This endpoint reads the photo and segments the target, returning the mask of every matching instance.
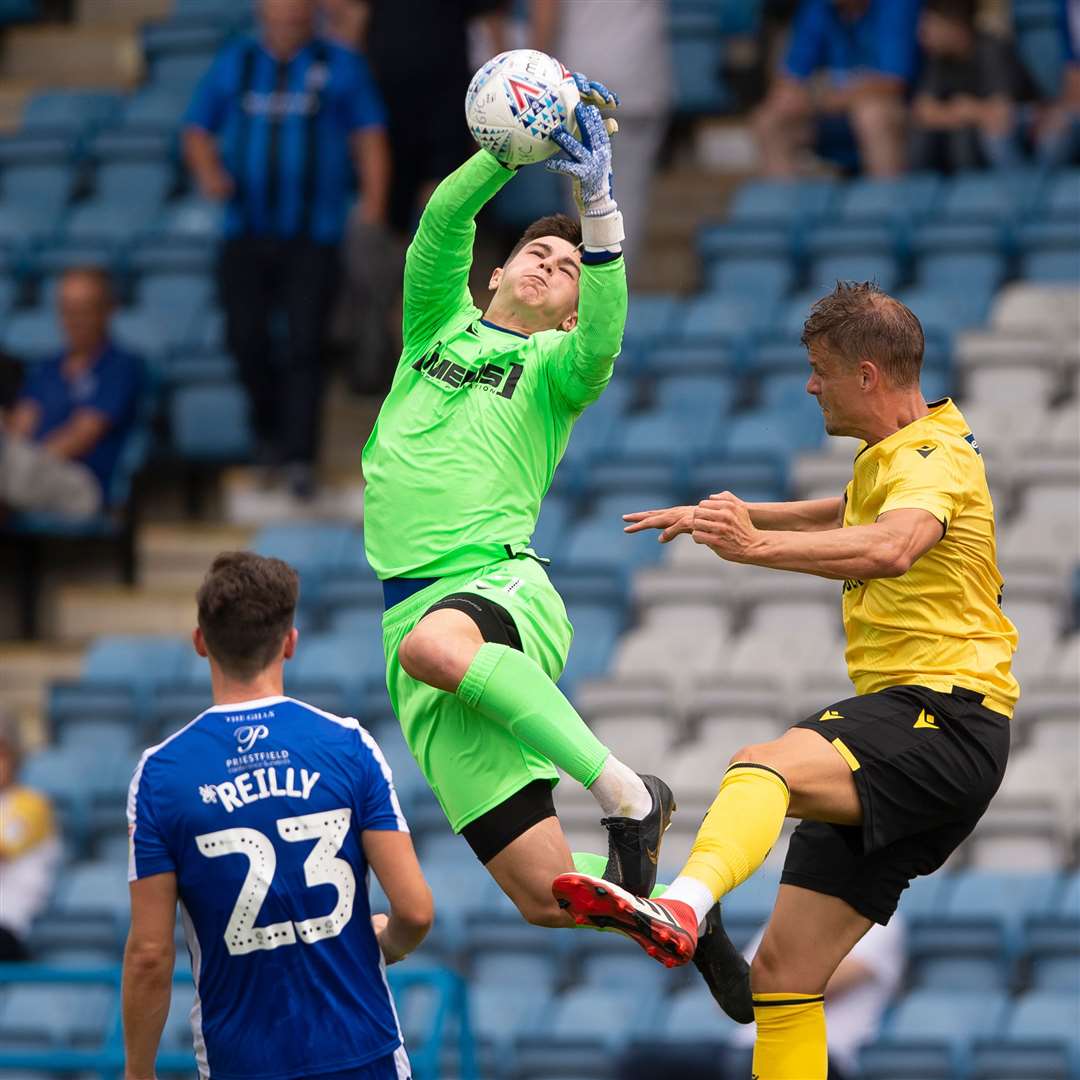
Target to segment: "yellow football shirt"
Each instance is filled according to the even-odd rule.
[[[843,583],[843,614],[847,640],[846,658],[850,676],[858,694],[874,693],[891,686],[917,684],[946,693],[958,685],[986,695],[985,705],[1011,716],[1020,689],[1010,669],[1019,636],[1001,609],[1002,578],[997,567],[993,507],[980,450],[963,416],[949,398],[930,404],[930,413],[872,446],[864,446],[855,458],[853,477],[846,490],[844,526],[868,525],[893,509],[924,509],[943,522],[944,537],[900,577]]]

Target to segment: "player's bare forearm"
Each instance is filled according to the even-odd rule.
[[[920,509],[897,509],[884,514],[873,524],[811,532],[777,531],[757,528],[751,519],[750,508],[732,495],[726,493],[702,502],[694,510],[692,535],[695,542],[706,545],[725,560],[843,580],[852,579],[865,580],[901,576],[943,536],[943,526],[930,512]]]
[[[174,957],[171,949],[148,949],[137,946],[129,939],[124,958],[122,988],[122,1013],[125,1054],[125,1080],[152,1080],[158,1047],[170,1006]]]
[[[842,524],[843,499],[835,498],[773,503],[755,503],[747,504],[753,525],[758,529],[809,532],[837,528]]]

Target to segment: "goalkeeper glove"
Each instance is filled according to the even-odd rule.
[[[601,107],[616,107],[619,103],[619,97],[600,82],[588,79],[585,75],[579,72],[573,72],[572,76],[581,99],[587,103]]]
[[[574,179],[575,198],[581,212],[582,239],[587,250],[619,250],[624,236],[622,217],[613,196],[613,179],[610,134],[618,130],[615,120],[604,120],[595,104],[578,104],[574,111],[582,137],[579,143],[563,126],[552,133],[551,138],[563,151],[559,156],[548,160],[547,169]]]

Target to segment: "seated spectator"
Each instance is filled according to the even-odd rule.
[[[47,906],[53,887],[62,847],[56,832],[50,801],[44,794],[16,783],[21,756],[21,743],[15,718],[5,711],[0,713],[0,962],[27,960],[29,955],[25,940],[33,919]]]
[[[1059,0],[1059,23],[1064,65],[1059,95],[1042,118],[1037,135],[1038,156],[1041,163],[1051,167],[1060,167],[1080,160],[1080,4],[1066,0]]]
[[[911,168],[949,172],[986,167],[1013,167],[1023,163],[1024,155],[1020,140],[1017,104],[1037,99],[1037,90],[1009,39],[976,29],[977,0],[928,0],[919,21],[918,37],[924,53],[924,62],[916,88],[912,111]]]
[[[63,275],[58,292],[58,310],[67,345],[59,355],[32,367],[0,438],[0,503],[16,510],[55,513],[72,518],[85,518],[98,512],[106,503],[111,478],[134,422],[141,379],[141,361],[111,343],[108,326],[113,305],[110,277],[98,268],[71,269]]]
[[[790,178],[799,170],[800,157],[814,142],[822,121],[846,118],[855,137],[864,171],[874,176],[895,176],[904,170],[905,92],[916,70],[916,21],[921,0],[803,0],[796,15],[787,57],[753,120],[765,175]]]

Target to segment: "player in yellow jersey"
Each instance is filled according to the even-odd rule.
[[[849,673],[858,695],[825,707],[772,742],[744,747],[732,759],[682,872],[660,901],[643,900],[608,882],[577,873],[557,877],[552,891],[578,921],[620,929],[670,967],[693,958],[718,1002],[739,1021],[757,1023],[753,1073],[758,1080],[826,1080],[827,1064],[823,994],[832,972],[873,923],[887,924],[911,878],[935,871],[974,828],[1004,776],[1017,683],[1009,671],[1018,634],[1000,609],[1002,582],[996,563],[993,509],[978,444],[953,401],[925,402],[919,388],[924,333],[914,314],[871,284],[842,284],[814,306],[803,333],[812,371],[806,389],[819,400],[828,433],[863,439],[844,497],[804,502],[747,505],[727,491],[697,505],[629,514],[627,532],[658,528],[664,543],[685,532],[726,560],[837,579],[841,585]],[[802,819],[790,842],[776,906],[749,972],[723,932],[717,901],[757,869],[777,839],[785,816]]]

